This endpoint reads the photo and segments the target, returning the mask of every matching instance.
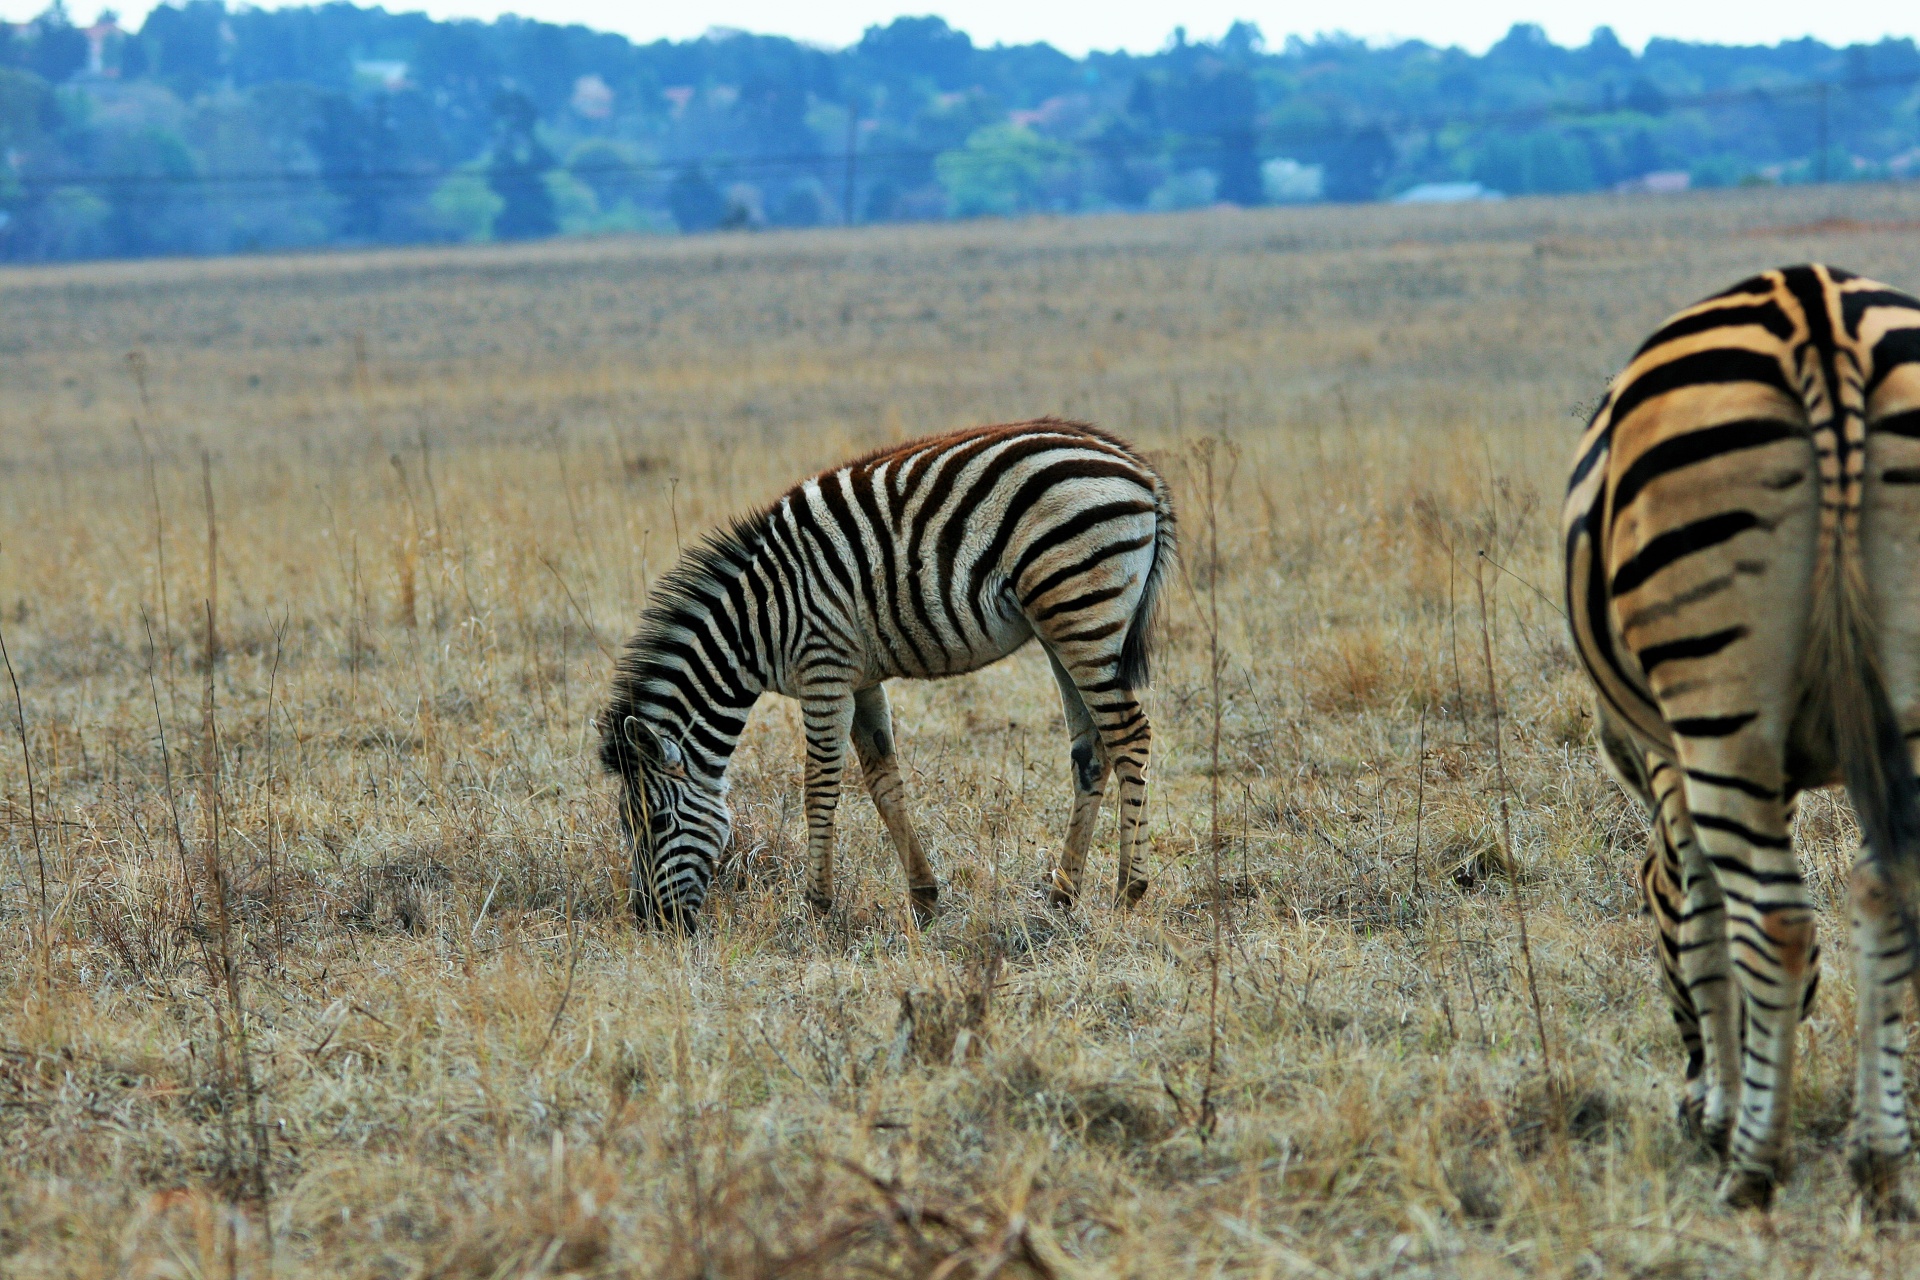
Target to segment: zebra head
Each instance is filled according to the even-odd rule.
[[[629,843],[631,863],[630,902],[642,925],[676,928],[691,934],[715,869],[731,838],[731,815],[722,790],[691,775],[679,744],[661,735],[632,715],[625,717],[620,733],[629,751],[619,808],[622,826]]]

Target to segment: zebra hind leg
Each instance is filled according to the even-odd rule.
[[[1670,976],[1693,1013],[1701,1059],[1694,1060],[1695,1045],[1689,1045],[1689,1103],[1698,1098],[1697,1119],[1683,1122],[1713,1154],[1725,1160],[1731,1148],[1735,1110],[1742,1095],[1743,1010],[1729,944],[1727,898],[1699,840],[1676,766],[1661,761],[1653,770],[1652,785],[1658,798],[1655,838],[1662,844],[1666,899],[1680,908],[1673,916],[1674,971]]]
[[[1043,886],[1052,907],[1070,910],[1076,901],[1111,766],[1104,744],[1080,690],[1050,648],[1047,653],[1059,687],[1071,743],[1070,752],[1073,794],[1072,809],[1063,857]]]
[[[1679,860],[1663,824],[1656,820],[1638,876],[1645,906],[1653,921],[1663,989],[1686,1054],[1684,1091],[1676,1112],[1682,1128],[1691,1138],[1711,1148],[1716,1145],[1707,1135],[1708,1078],[1705,1071],[1706,1057],[1699,1011],[1689,992],[1684,974],[1681,929],[1686,907]],[[1722,1126],[1717,1154],[1724,1155],[1726,1131]]]
[[[1150,884],[1146,869],[1146,812],[1151,733],[1147,715],[1130,688],[1109,693],[1099,704],[1089,704],[1101,726],[1101,741],[1119,783],[1117,800],[1120,830],[1116,902],[1129,906],[1143,898]]]
[[[1680,841],[1691,901],[1696,882],[1715,881],[1724,900],[1724,933],[1745,1016],[1738,1073],[1739,1105],[1721,1197],[1729,1207],[1766,1209],[1785,1174],[1798,1030],[1816,960],[1814,917],[1787,826],[1792,806],[1755,762],[1780,757],[1777,749],[1756,734],[1742,742],[1734,734],[1681,736],[1687,830]]]
[[[1863,854],[1852,871],[1852,925],[1855,957],[1858,1049],[1854,1128],[1851,1138],[1850,1169],[1871,1213],[1884,1219],[1911,1219],[1914,1209],[1898,1192],[1899,1177],[1913,1150],[1905,1108],[1904,1063],[1906,1044],[1903,985],[1910,979],[1913,963],[1902,923],[1884,879],[1869,857]]]
[[[1639,871],[1644,905],[1654,923],[1663,987],[1687,1056],[1683,1094],[1676,1112],[1683,1131],[1724,1161],[1733,1129],[1731,1111],[1739,1098],[1741,1041],[1738,1005],[1726,935],[1726,900],[1695,838],[1680,770],[1668,760],[1651,758],[1614,724],[1603,703],[1597,711],[1602,761],[1621,785],[1648,805],[1650,823],[1647,852]]]
[[[939,885],[908,814],[906,790],[895,752],[889,703],[883,686],[876,685],[856,693],[851,735],[867,788],[902,862],[915,924],[923,928],[930,924],[937,909]]]

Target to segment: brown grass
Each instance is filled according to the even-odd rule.
[[[9,828],[0,885],[0,1269],[10,1276],[417,1276],[1772,1275],[1902,1274],[1920,1266],[1915,1230],[1863,1227],[1842,1173],[1853,1034],[1839,890],[1854,830],[1842,804],[1809,802],[1802,832],[1830,949],[1807,1045],[1793,1179],[1771,1221],[1725,1214],[1671,1119],[1680,1064],[1630,883],[1643,826],[1591,760],[1582,687],[1555,609],[1553,513],[1576,421],[1638,338],[1672,308],[1760,266],[1821,255],[1909,286],[1914,192],[1831,188],[1661,200],[1517,201],[1491,208],[1302,210],[40,270],[0,274],[0,623],[21,682],[37,809],[16,744],[0,761]],[[792,705],[764,703],[735,768],[738,849],[694,943],[634,932],[589,721],[646,587],[701,528],[855,449],[920,432],[1051,412],[1092,418],[1157,450],[1186,486],[1197,440],[1220,438],[1220,575],[1175,590],[1156,690],[1154,889],[1137,911],[1048,915],[1029,892],[1065,824],[1067,768],[1051,678],[1032,653],[965,680],[896,688],[896,718],[923,830],[948,888],[934,929],[913,933],[891,848],[863,797],[844,806],[842,907],[818,920],[800,902],[799,722]],[[1557,1081],[1545,1078],[1508,896],[1474,571],[1483,550],[1518,870]],[[1217,1043],[1209,1026],[1209,587],[1220,601],[1222,939]]]

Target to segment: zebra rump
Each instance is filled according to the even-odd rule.
[[[1896,1175],[1912,1151],[1903,1094],[1901,985],[1915,976],[1914,886],[1920,872],[1920,787],[1914,765],[1920,718],[1920,300],[1825,265],[1769,270],[1682,311],[1655,331],[1611,386],[1576,450],[1562,524],[1568,615],[1578,654],[1595,687],[1603,762],[1652,816],[1640,881],[1658,932],[1663,981],[1688,1057],[1682,1119],[1729,1163],[1721,1194],[1731,1205],[1765,1207],[1784,1171],[1797,1030],[1819,983],[1813,912],[1791,837],[1800,792],[1842,783],[1859,813],[1866,844],[1851,881],[1860,1042],[1852,1142],[1854,1175],[1875,1208],[1891,1207]]]

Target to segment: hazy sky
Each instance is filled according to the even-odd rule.
[[[1608,24],[1635,49],[1654,35],[1728,43],[1769,43],[1810,34],[1834,44],[1920,34],[1920,5],[1911,0],[1837,0],[1809,5],[1801,0],[1541,0],[1352,0],[1333,5],[1302,5],[1240,0],[1182,0],[1178,3],[1113,3],[1109,0],[848,0],[704,0],[678,5],[605,0],[386,0],[391,11],[422,9],[437,17],[492,18],[504,12],[617,31],[636,39],[688,38],[715,26],[731,26],[837,46],[855,42],[866,27],[904,13],[936,12],[983,44],[1046,41],[1077,56],[1090,48],[1148,51],[1163,45],[1175,24],[1185,24],[1193,38],[1217,37],[1236,17],[1256,22],[1276,46],[1287,35],[1339,30],[1373,40],[1408,36],[1482,51],[1516,21],[1538,21],[1559,44],[1582,44],[1595,26]],[[44,8],[47,0],[0,0],[0,14],[19,21]],[[136,25],[151,4],[133,0],[117,6],[126,25]],[[89,19],[97,9],[89,0],[68,0],[76,19]]]

